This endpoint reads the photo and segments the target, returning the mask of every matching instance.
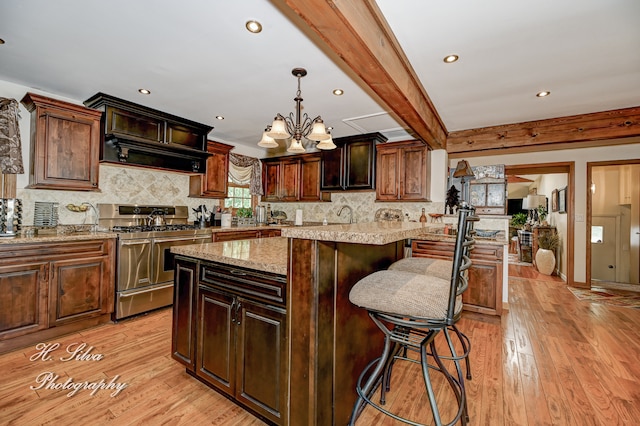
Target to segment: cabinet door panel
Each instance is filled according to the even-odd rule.
[[[14,337],[42,329],[47,328],[48,323],[46,314],[47,310],[46,303],[47,298],[46,271],[46,263],[34,263],[24,265],[0,267],[0,339]]]
[[[163,121],[149,117],[132,113],[120,109],[107,107],[107,125],[106,134],[113,133],[113,132],[136,137],[152,141],[159,142],[164,142],[164,125]]]
[[[281,162],[280,201],[296,201],[299,199],[300,185],[300,160],[286,160]]]
[[[107,256],[59,261],[52,262],[52,276],[49,297],[50,325],[58,325],[84,317],[90,317],[110,312],[108,304],[111,299],[108,293],[109,289],[107,284],[109,279],[109,260]]]
[[[343,169],[344,165],[343,161],[344,153],[344,147],[339,146],[335,149],[327,151],[323,151],[321,155],[322,158],[321,163],[321,190],[327,191],[334,190],[340,190],[344,189],[343,175],[344,175]]]
[[[43,117],[43,125],[46,137],[43,141],[46,164],[43,180],[55,180],[55,179],[90,181],[91,152],[92,154],[91,137],[93,122],[89,120],[81,120],[47,111]]]
[[[300,165],[300,178],[301,182],[300,187],[300,201],[320,201],[320,157],[312,157],[310,158],[303,158]]]
[[[275,422],[281,421],[286,404],[286,368],[287,356],[286,319],[285,310],[256,304],[240,298],[240,317],[238,325],[237,370],[237,383],[236,398],[261,414]]]
[[[370,189],[374,188],[375,170],[374,164],[375,158],[374,141],[366,141],[362,142],[350,143],[345,145],[345,163],[346,169],[344,186],[347,190],[352,189]]]
[[[495,310],[496,308],[496,286],[498,283],[497,269],[498,265],[494,264],[484,264],[475,261],[469,269],[469,286],[467,290],[463,295],[463,303],[475,305]]]
[[[420,147],[416,148],[406,148],[401,151],[402,159],[401,163],[400,198],[404,200],[419,199],[425,199],[427,195],[427,179],[426,148]]]
[[[234,388],[235,350],[234,340],[235,325],[232,321],[235,306],[233,297],[204,287],[200,285],[197,318],[196,374],[208,383],[233,396]]]
[[[194,352],[194,347],[195,339],[193,321],[195,305],[194,300],[197,283],[197,264],[180,258],[176,258],[176,270],[174,286],[173,320],[172,331],[172,357],[186,366],[188,370],[193,371],[195,367]]]
[[[203,138],[201,134],[190,128],[176,123],[167,122],[167,143],[172,143],[181,145],[200,150],[204,149],[203,144]]]
[[[399,195],[398,190],[399,183],[398,178],[399,175],[398,170],[399,167],[398,154],[397,150],[392,150],[384,151],[380,150],[377,154],[377,181],[376,185],[377,197],[380,200],[397,200]]]
[[[263,170],[264,192],[262,199],[266,201],[279,201],[279,192],[278,192],[280,176],[280,171],[281,169],[279,161],[275,162],[263,162]]]

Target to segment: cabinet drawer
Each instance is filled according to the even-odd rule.
[[[92,240],[52,243],[30,244],[9,244],[0,246],[0,264],[19,264],[26,258],[40,257],[45,256],[47,260],[51,260],[82,257],[99,256],[105,255],[109,253],[109,240],[104,239],[100,240]]]
[[[286,301],[286,276],[226,265],[214,263],[206,263],[201,265],[200,276],[200,284],[224,289],[232,293],[256,300],[278,305],[284,306]]]
[[[435,241],[413,240],[412,245],[412,253],[414,257],[430,257],[446,259],[452,259],[454,248],[454,243],[446,241]],[[472,260],[483,260],[497,262],[502,261],[502,246],[487,245],[476,243],[472,251],[470,256]]]
[[[215,232],[213,234],[212,241],[217,242],[230,241],[247,239],[258,238],[260,237],[260,230],[247,230],[245,231],[237,231]]]

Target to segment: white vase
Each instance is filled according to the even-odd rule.
[[[536,253],[535,258],[536,262],[536,266],[539,272],[546,275],[550,275],[553,273],[555,265],[555,255],[553,251],[545,249],[539,248]]]

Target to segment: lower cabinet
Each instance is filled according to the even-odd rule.
[[[0,245],[0,353],[93,325],[109,321],[114,308],[114,239],[109,239],[47,243],[11,244]]]
[[[472,264],[468,272],[469,283],[467,291],[462,295],[465,310],[494,315],[501,315],[502,311],[503,245],[495,245],[476,243],[471,253]],[[444,241],[412,240],[412,257],[423,257],[452,260],[453,256],[454,242]]]
[[[282,425],[286,423],[285,415],[288,396],[288,344],[286,331],[287,319],[284,296],[286,277],[268,273],[214,263],[200,262],[199,276],[193,259],[176,257],[176,273],[173,336],[173,358],[185,365],[190,372],[213,388],[225,394],[248,409],[271,422]],[[190,286],[197,295],[195,306],[193,297],[186,288]],[[191,321],[185,321],[187,312],[191,312]]]

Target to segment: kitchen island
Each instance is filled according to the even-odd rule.
[[[212,243],[197,248],[186,246],[172,248],[176,258],[176,280],[174,306],[173,356],[187,367],[188,372],[209,385],[221,391],[270,422],[283,425],[314,425],[347,424],[356,395],[355,384],[360,371],[382,350],[383,337],[364,310],[351,305],[348,298],[352,286],[364,276],[387,267],[403,256],[404,242],[423,233],[426,224],[403,222],[376,222],[357,224],[282,228],[282,237]]]

